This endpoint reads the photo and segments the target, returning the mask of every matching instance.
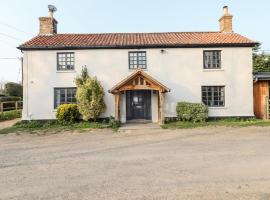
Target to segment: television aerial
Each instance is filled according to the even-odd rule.
[[[48,8],[51,13],[52,11],[52,13],[57,11],[57,8],[53,5],[48,5]]]

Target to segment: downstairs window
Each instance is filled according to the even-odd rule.
[[[225,105],[225,86],[202,86],[202,102],[206,105],[210,107],[224,107]]]
[[[64,104],[69,104],[76,103],[76,88],[72,87],[73,88],[54,88],[54,108],[56,109],[59,105]]]

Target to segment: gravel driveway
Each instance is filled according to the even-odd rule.
[[[270,127],[228,128],[208,128],[184,130],[153,130],[113,133],[109,130],[97,131],[89,133],[67,133],[40,136],[27,134],[19,135],[12,134],[8,135],[0,135],[0,199],[46,200],[51,199],[62,200],[129,199],[182,199],[225,199],[232,200],[239,199],[270,200]]]

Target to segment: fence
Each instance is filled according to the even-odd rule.
[[[3,111],[17,110],[21,110],[23,106],[23,101],[8,101],[6,102],[0,102],[0,113],[5,112]]]

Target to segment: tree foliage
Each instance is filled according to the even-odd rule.
[[[4,90],[4,94],[7,96],[9,96],[22,97],[23,93],[23,88],[21,84],[15,83],[13,82],[9,82],[5,84]]]
[[[270,72],[270,55],[265,54],[264,52],[260,53],[259,51],[260,49],[260,45],[257,45],[257,46],[253,48],[253,72]]]
[[[95,120],[102,113],[106,110],[106,106],[104,100],[104,92],[103,88],[100,83],[97,79],[96,77],[89,77],[87,67],[83,67],[82,70],[81,75],[78,77],[76,79],[77,90],[76,95],[78,106],[79,111],[85,121],[91,120]]]

